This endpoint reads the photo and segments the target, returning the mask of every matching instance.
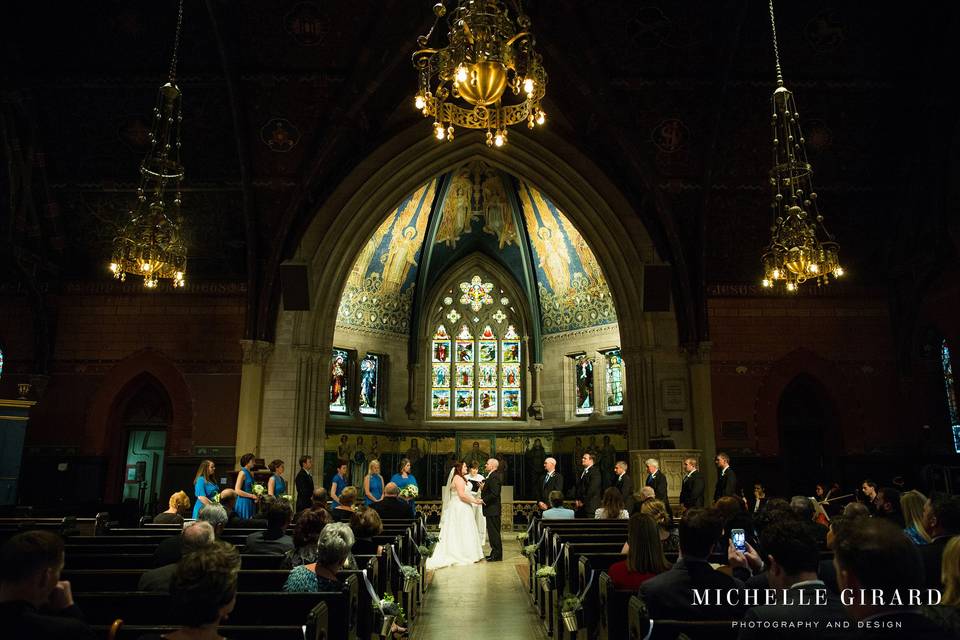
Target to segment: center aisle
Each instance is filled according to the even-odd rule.
[[[421,611],[412,631],[411,640],[434,640],[438,638],[485,638],[546,640],[546,636],[517,569],[518,564],[526,571],[527,560],[520,552],[519,544],[512,535],[504,534],[504,561],[489,563],[482,561],[473,565],[449,567],[434,571]]]

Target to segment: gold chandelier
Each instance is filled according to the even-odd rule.
[[[773,0],[768,0],[775,60],[777,86],[772,96],[773,165],[770,174],[770,183],[773,189],[771,239],[763,254],[764,277],[761,284],[769,289],[782,282],[787,292],[795,292],[799,285],[809,280],[817,281],[817,285],[827,284],[829,274],[838,279],[845,272],[838,261],[839,246],[824,225],[823,218],[819,211],[817,193],[813,190],[812,179],[813,168],[808,160],[798,112],[792,93],[784,85],[780,64],[773,5]]]
[[[186,267],[186,249],[182,237],[181,197],[180,186],[185,172],[180,160],[180,128],[182,117],[182,95],[176,84],[175,76],[184,2],[180,0],[176,31],[168,81],[160,88],[153,113],[154,119],[150,137],[151,147],[140,166],[140,178],[135,206],[129,213],[129,218],[114,238],[112,257],[109,267],[115,278],[125,282],[127,275],[142,276],[145,288],[156,288],[160,279],[170,279],[174,287],[184,287]]]
[[[505,3],[498,0],[457,0],[456,6],[447,18],[448,46],[441,48],[428,48],[428,43],[441,18],[448,14],[443,1],[437,2],[433,8],[436,19],[429,32],[417,40],[420,49],[413,54],[412,61],[418,73],[418,90],[413,103],[425,116],[434,118],[433,135],[439,140],[454,140],[455,126],[486,130],[487,146],[502,146],[507,140],[507,127],[524,122],[531,128],[544,123],[546,115],[541,105],[545,92],[547,76],[535,47],[535,39],[530,30],[531,22],[517,3],[511,3],[518,17],[513,20]],[[517,100],[505,105],[503,97],[508,87]]]

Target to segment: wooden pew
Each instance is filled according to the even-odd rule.
[[[651,630],[649,625],[653,624],[651,640],[675,640],[681,633],[691,640],[734,640],[738,634],[738,630],[733,627],[733,620],[720,620],[694,621],[655,619],[651,621],[642,600],[639,596],[631,596],[629,603],[628,624],[629,638],[644,638]]]
[[[604,616],[600,595],[600,578],[612,564],[624,560],[625,556],[618,552],[611,553],[598,553],[580,554],[578,564],[578,593],[583,594],[584,628],[578,631],[576,640],[593,640],[599,637],[601,620]]]
[[[231,640],[263,640],[267,638],[271,640],[305,640],[303,626],[228,626],[219,626],[218,631],[222,636]],[[171,626],[122,625],[115,636],[115,640],[136,640],[145,634],[163,634],[175,631],[179,627]],[[100,638],[107,638],[110,629],[110,625],[93,625],[92,628],[96,636]],[[325,627],[322,632],[321,638],[329,638]]]
[[[599,601],[598,605],[599,621],[599,632],[598,637],[602,640],[617,640],[628,637],[627,632],[627,626],[629,600],[637,592],[633,590],[617,590],[609,575],[605,571],[600,573],[599,582]]]
[[[306,625],[312,610],[321,601],[327,604],[329,638],[357,640],[357,611],[358,586],[356,576],[347,576],[344,590],[340,592],[308,593],[238,592],[235,610],[230,615],[231,624],[243,626],[259,626],[288,625],[295,623]],[[171,601],[168,594],[134,592],[130,593],[108,592],[104,593],[75,593],[75,599],[90,625],[108,625],[120,617],[129,625],[161,625],[169,623]]]
[[[108,553],[105,548],[101,553],[79,554],[67,554],[65,568],[69,570],[90,569],[104,569],[115,570],[126,569],[130,570],[137,569],[144,571],[155,567],[152,553],[127,554],[123,553]],[[278,569],[282,560],[282,556],[261,554],[241,554],[241,569]]]
[[[622,548],[622,543],[566,542],[563,547],[563,554],[557,566],[557,578],[554,583],[553,593],[547,594],[547,599],[552,603],[552,607],[547,606],[547,615],[551,618],[550,626],[557,640],[567,640],[571,636],[564,629],[561,616],[560,601],[565,593],[578,594],[582,587],[579,574],[579,560],[581,556],[586,555],[590,557],[597,555],[623,558],[619,555]],[[591,586],[591,591],[597,588],[595,584]]]

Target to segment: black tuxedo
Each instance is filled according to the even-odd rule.
[[[538,500],[543,502],[548,505],[548,509],[552,507],[549,498],[550,492],[557,491],[563,492],[563,476],[557,471],[554,472],[550,478],[546,480],[546,474],[540,478],[539,483],[540,488]]]
[[[924,568],[926,585],[929,588],[943,589],[941,580],[942,558],[947,543],[952,537],[948,535],[934,538],[929,544],[917,546]]]
[[[613,485],[621,494],[623,498],[626,510],[630,513],[632,513],[635,501],[633,494],[633,486],[632,481],[629,475],[626,473],[616,479]]]
[[[672,517],[672,509],[671,511],[668,495],[668,484],[666,476],[659,469],[653,474],[648,474],[645,484],[653,489],[655,494],[656,499],[664,503],[668,516]]]
[[[581,508],[577,510],[576,517],[594,518],[596,509],[600,508],[602,488],[602,481],[599,468],[595,464],[582,473],[574,488],[574,497],[582,503]]]
[[[381,501],[373,503],[372,507],[382,519],[409,519],[413,517],[410,506],[408,503],[396,497],[391,497],[385,495]]]
[[[699,470],[694,470],[683,478],[679,500],[681,505],[687,509],[704,507],[705,481],[703,475]]]
[[[844,629],[841,624],[827,629],[827,623],[841,623],[849,621],[839,597],[828,591],[823,584],[808,584],[795,588],[790,588],[777,600],[784,604],[757,606],[749,609],[742,619],[747,622],[796,622],[800,623],[819,622],[815,637],[830,640],[850,637],[851,629]],[[761,624],[749,626],[740,630],[738,640],[749,640],[766,638],[771,635],[770,629]],[[811,630],[803,625],[797,625],[798,629],[782,628],[775,633],[778,639],[785,640],[812,638]],[[818,591],[826,591],[826,605],[817,605]],[[804,604],[799,604],[802,596]]]
[[[494,560],[502,560],[503,554],[501,536],[501,483],[499,471],[494,469],[486,478],[480,496],[484,503],[482,509],[483,514],[486,520],[486,532],[491,549],[489,559]]]
[[[703,560],[681,558],[668,570],[644,582],[640,588],[640,595],[644,601],[652,619],[695,620],[721,620],[739,619],[744,610],[743,606],[727,606],[725,598],[720,606],[704,605],[694,606],[693,601],[693,589],[718,589],[724,594],[729,590],[743,588],[742,582],[716,570],[707,562]]]
[[[301,468],[295,477],[295,484],[297,493],[296,502],[296,512],[298,513],[311,507],[312,503],[312,498],[314,490],[314,481],[312,475]]]
[[[714,501],[725,496],[739,496],[739,489],[735,474],[732,467],[728,467],[725,473],[721,473],[716,484],[714,495]]]

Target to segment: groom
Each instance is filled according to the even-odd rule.
[[[498,470],[499,463],[497,459],[491,458],[486,461],[485,469],[488,473],[481,489],[481,499],[483,503],[482,511],[486,521],[486,531],[491,549],[490,555],[485,558],[489,562],[502,561],[501,520],[501,505],[500,500],[501,482]]]

